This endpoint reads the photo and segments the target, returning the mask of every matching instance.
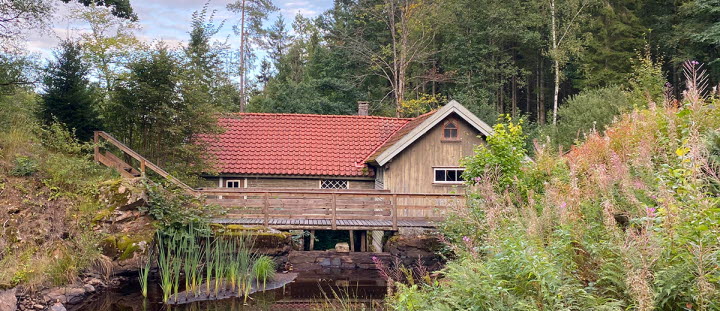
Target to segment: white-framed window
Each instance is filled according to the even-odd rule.
[[[227,180],[225,186],[228,188],[241,188],[242,181],[240,180]]]
[[[327,179],[329,180],[321,180],[320,184],[320,188],[323,189],[348,189],[349,187],[349,182],[346,180]]]
[[[462,173],[464,172],[464,168],[434,168],[434,183],[459,184],[463,183],[464,179],[462,177]]]

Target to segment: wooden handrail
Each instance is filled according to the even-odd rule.
[[[103,131],[94,131],[95,147],[94,149],[95,153],[95,159],[97,160],[100,154],[99,147],[99,138],[103,138],[122,151],[141,163],[141,171],[144,175],[146,168],[169,180],[181,188],[196,195],[198,193],[192,188],[178,179],[174,177],[164,170],[139,154],[109,134]]]
[[[304,189],[290,190],[277,190],[270,188],[207,188],[203,189],[197,189],[196,191],[201,193],[212,194],[260,194],[264,193],[277,194],[328,194],[351,195],[367,195],[380,196],[378,197],[396,195],[400,197],[464,197],[464,194],[442,193],[406,193],[378,192],[372,189],[366,190],[326,190],[320,191]]]

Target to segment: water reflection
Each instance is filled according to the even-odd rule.
[[[322,309],[331,310],[335,308],[328,305],[337,296],[341,297],[343,301],[366,305],[364,309],[358,305],[359,309],[371,310],[376,309],[386,292],[386,284],[375,271],[341,270],[319,270],[317,271],[301,272],[296,281],[282,288],[254,294],[249,299],[248,304],[244,304],[242,298],[237,298],[214,301],[198,302],[177,306],[167,306],[162,304],[162,292],[156,282],[152,282],[152,286],[148,288],[148,300],[142,297],[137,279],[133,277],[122,287],[106,291],[88,299],[80,305],[67,309],[71,311],[156,311],[165,310],[188,311],[229,311],[252,310],[313,310]]]

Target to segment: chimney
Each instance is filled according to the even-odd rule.
[[[369,102],[365,101],[358,101],[358,115],[361,116],[368,116],[369,112]]]

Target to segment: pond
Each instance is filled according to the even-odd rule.
[[[356,304],[361,310],[361,305],[365,306],[364,310],[378,310],[386,293],[386,284],[376,270],[355,270],[324,269],[311,271],[296,271],[298,275],[297,279],[284,287],[251,295],[246,305],[241,298],[234,298],[212,301],[198,302],[176,306],[165,306],[162,302],[162,292],[157,282],[151,282],[152,286],[148,288],[148,299],[143,299],[137,277],[131,275],[121,287],[108,289],[87,299],[81,304],[67,309],[71,311],[152,311],[166,310],[189,311],[199,310],[212,311],[259,310],[335,310],[329,303],[339,303],[336,297],[341,297],[342,302]]]

